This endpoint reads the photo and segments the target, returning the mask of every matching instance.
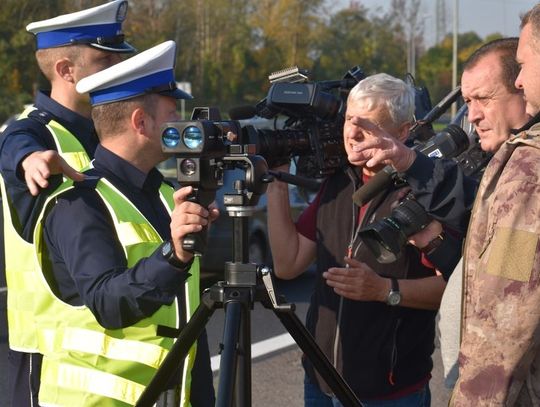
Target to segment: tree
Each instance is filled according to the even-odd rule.
[[[272,72],[295,65],[310,70],[315,80],[339,79],[352,67],[360,65],[366,74],[386,72],[397,77],[404,77],[407,69],[407,44],[412,42],[419,58],[416,67],[418,81],[424,83],[430,91],[434,101],[443,97],[451,88],[451,41],[449,37],[424,53],[422,38],[423,29],[419,15],[419,0],[394,0],[386,14],[380,9],[371,12],[358,1],[351,1],[349,7],[331,13],[327,8],[331,3],[323,0],[130,0],[128,14],[124,26],[127,40],[141,51],[172,38],[177,44],[176,76],[178,80],[192,82],[192,92],[196,99],[187,106],[218,106],[224,111],[234,105],[255,103],[264,97],[269,88],[268,75]],[[4,82],[0,92],[0,121],[20,111],[25,103],[31,103],[36,88],[45,88],[49,85],[41,76],[34,57],[33,37],[24,29],[28,23],[102,4],[104,0],[53,0],[38,2],[31,0],[4,0],[0,12],[0,74]],[[459,35],[460,52],[459,57],[460,65],[482,41],[474,32]]]
[[[403,49],[404,43],[399,34],[400,30],[395,23],[396,19],[389,15],[369,15],[367,9],[357,4],[353,4],[349,8],[341,10],[331,17],[329,23],[320,35],[317,49],[319,57],[316,66],[316,71],[322,76],[337,78],[341,77],[347,69],[357,65],[361,66],[367,75],[381,72],[385,72],[402,78],[405,73],[405,59]]]
[[[428,87],[433,102],[437,102],[450,92],[452,88],[452,35],[449,33],[441,43],[429,49],[420,59],[418,80]],[[458,77],[460,77],[463,64],[470,54],[483,43],[477,33],[469,32],[458,35],[458,42],[460,51],[458,55]]]

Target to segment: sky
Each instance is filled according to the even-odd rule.
[[[453,10],[455,1],[458,5],[458,32],[474,31],[483,38],[489,34],[498,32],[505,36],[519,36],[520,15],[532,8],[539,0],[445,0],[446,6],[446,26],[447,32],[451,32],[453,25]],[[421,0],[424,13],[424,39],[426,46],[433,46],[436,40],[436,6],[437,0]],[[374,10],[379,7],[386,11],[392,0],[356,0],[356,2],[366,6],[369,10]],[[350,0],[339,0],[335,3],[337,8],[349,5]]]

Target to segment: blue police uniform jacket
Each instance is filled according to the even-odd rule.
[[[114,227],[102,200],[94,189],[83,183],[62,195],[47,217],[44,227],[44,238],[60,298],[73,305],[86,304],[103,327],[111,329],[126,327],[154,313],[161,305],[170,304],[181,294],[184,281],[188,274],[179,272],[164,259],[159,249],[151,256],[140,261],[128,270],[125,254],[117,239]],[[106,178],[140,210],[164,240],[170,239],[170,217],[159,196],[159,188],[164,178],[155,168],[147,175],[102,146],[98,146],[95,153],[94,168],[89,174]],[[197,355],[192,373],[191,405],[213,405],[214,395],[207,340],[205,335],[199,339]],[[185,315],[185,310],[181,310],[180,315]]]

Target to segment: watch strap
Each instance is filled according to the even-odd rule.
[[[401,293],[400,293],[398,280],[396,278],[390,277],[391,283],[391,287],[389,292],[388,293],[386,303],[391,306],[396,306],[400,304],[401,300]]]
[[[162,254],[169,264],[175,267],[180,268],[185,268],[187,264],[181,261],[176,255],[174,248],[174,244],[169,240],[170,241],[166,241],[162,247]]]
[[[424,253],[428,255],[432,253],[443,243],[444,237],[443,233],[441,233],[432,240],[424,247],[420,250]]]
[[[399,284],[397,279],[393,277],[391,277],[391,291],[397,292],[401,291],[399,289]]]

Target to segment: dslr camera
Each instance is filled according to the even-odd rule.
[[[431,218],[420,204],[415,200],[413,195],[410,192],[394,209],[389,217],[386,217],[370,225],[359,232],[359,235],[365,244],[376,257],[379,263],[391,263],[397,260],[401,253],[402,249],[407,243],[409,236],[418,232],[427,226],[431,220]]]

